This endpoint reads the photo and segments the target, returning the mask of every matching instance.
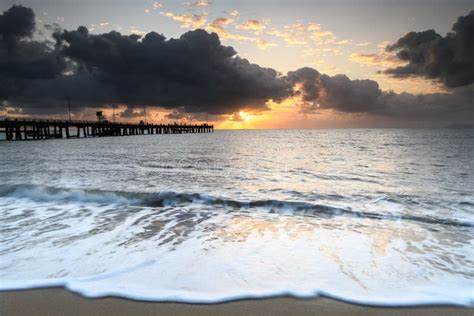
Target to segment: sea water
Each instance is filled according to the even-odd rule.
[[[300,297],[328,296],[352,302],[377,305],[449,304],[474,306],[474,130],[438,129],[345,129],[341,130],[270,130],[220,131],[210,134],[154,135],[103,138],[14,142],[0,142],[0,290],[61,286],[88,297],[117,296],[142,300],[211,303],[236,299],[288,295]]]

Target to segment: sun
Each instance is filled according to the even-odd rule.
[[[227,120],[217,123],[217,127],[221,129],[246,129],[254,127],[252,126],[254,122],[257,115],[249,113],[243,110],[238,111],[240,112],[235,112],[229,115],[228,114]]]
[[[229,115],[229,119],[227,120],[235,122],[244,123],[250,121],[252,118],[254,116],[242,110],[241,111],[233,113],[234,114]]]
[[[247,122],[247,121],[251,120],[252,116],[253,115],[249,115],[251,114],[244,112],[246,111],[240,111],[239,114],[238,114],[243,122]]]

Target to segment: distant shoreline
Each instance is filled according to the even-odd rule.
[[[6,315],[250,315],[313,315],[317,314],[332,315],[377,315],[382,313],[388,315],[473,315],[474,309],[468,308],[443,306],[403,307],[370,307],[346,303],[326,298],[312,299],[280,298],[244,300],[218,304],[199,304],[165,303],[142,302],[118,298],[110,298],[88,299],[59,288],[50,288],[19,291],[10,291],[0,292],[0,314]]]

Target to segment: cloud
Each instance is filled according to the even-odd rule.
[[[334,109],[343,112],[370,112],[376,104],[376,100],[382,93],[376,81],[370,80],[350,80],[347,76],[343,75],[328,76],[320,73],[314,69],[306,67],[288,73],[288,80],[297,87],[295,91],[295,95],[300,95],[305,103],[305,111],[321,109]]]
[[[146,32],[141,30],[134,26],[132,26],[129,28],[129,32],[133,34],[141,36],[146,34]]]
[[[218,34],[222,37],[224,36],[229,33],[226,31],[226,27],[234,22],[234,20],[229,18],[223,17],[218,17],[220,18],[216,18],[209,26],[210,30],[217,33]]]
[[[66,60],[61,56],[50,46],[48,42],[40,42],[32,40],[22,40],[32,37],[35,30],[35,17],[34,13],[30,8],[26,8],[22,6],[14,6],[0,15],[0,97],[4,98],[13,93],[19,93],[23,87],[16,79],[21,80],[47,79],[54,78],[66,70]]]
[[[217,33],[221,39],[225,40],[242,41],[257,41],[257,39],[255,38],[238,34],[229,32],[227,27],[233,23],[235,23],[233,19],[225,17],[218,17],[211,23],[205,27],[208,31]]]
[[[4,42],[8,43],[13,44],[22,38],[27,37],[31,37],[35,28],[35,15],[32,9],[21,6],[14,5],[9,9],[0,15],[0,33]]]
[[[355,53],[350,55],[350,60],[361,64],[370,65],[380,65],[384,67],[392,67],[401,65],[406,63],[399,59],[393,54],[384,51],[377,53]]]
[[[329,44],[337,44],[335,35],[331,32],[322,28],[319,24],[311,22],[307,23],[296,23],[284,26],[283,31],[273,29],[267,32],[267,34],[279,37],[286,41],[288,45],[303,45],[314,44],[318,45]],[[340,44],[346,44],[346,41],[341,41]]]
[[[391,92],[384,92],[379,99],[379,108],[376,114],[397,118],[404,119],[431,121],[437,121],[441,123],[453,123],[457,122],[470,124],[472,126],[474,123],[474,86],[470,86],[470,93],[465,93],[458,91],[451,93],[412,94],[404,92],[399,94]]]
[[[422,120],[426,122],[466,122],[472,124],[474,120],[474,85],[460,89],[456,89],[449,93],[418,94],[385,92],[380,89],[377,82],[372,80],[352,80],[344,75],[327,76],[311,68],[303,68],[288,73],[287,80],[295,86],[294,95],[300,99],[298,104],[301,113],[317,113],[318,111],[331,109],[341,112],[356,113],[387,117],[403,120]]]
[[[250,19],[236,26],[236,29],[243,30],[248,30],[253,31],[257,34],[258,34],[263,30],[267,27],[266,26],[264,22],[254,19]]]
[[[181,27],[191,29],[206,28],[208,31],[217,33],[221,39],[230,40],[253,40],[249,37],[232,33],[228,31],[227,27],[233,23],[234,23],[234,19],[226,17],[219,17],[215,19],[210,23],[207,23],[206,14],[185,14],[181,15],[175,14],[171,12],[161,12],[160,15],[172,18],[174,20],[181,22]]]
[[[174,121],[184,120],[189,121],[202,121],[206,120],[206,115],[202,115],[204,114],[199,112],[195,113],[186,113],[184,109],[182,108],[177,108],[163,116],[164,119]]]
[[[160,3],[155,1],[152,5],[152,8],[155,10],[162,8],[164,6]]]
[[[397,77],[419,76],[430,79],[436,79],[443,83],[446,87],[458,87],[474,83],[474,11],[471,11],[468,15],[459,17],[457,21],[452,28],[453,32],[448,33],[445,37],[438,34],[433,30],[429,30],[421,32],[409,32],[401,38],[395,43],[387,47],[387,52],[396,52],[398,59],[407,63],[406,65],[388,69],[382,72]]]
[[[207,6],[211,4],[211,1],[209,0],[195,0],[197,1],[189,2],[185,3],[185,5],[195,7],[200,7]]]
[[[255,42],[259,49],[264,50],[270,47],[278,46],[277,44],[271,41],[265,39],[233,33],[228,31],[228,27],[234,23],[234,19],[225,17],[217,18],[211,23],[206,27],[209,31],[217,33],[221,39],[227,40]],[[238,24],[235,28],[239,28]]]
[[[271,36],[279,37],[286,41],[287,44],[291,46],[296,45],[304,45],[308,44],[307,40],[305,36],[301,34],[298,34],[298,36],[294,36],[293,37],[292,32],[286,31],[280,31],[276,29],[272,29],[272,30],[267,32],[268,35],[273,35]]]
[[[234,23],[234,19],[225,17],[216,18],[212,23],[210,23],[206,28],[208,31],[217,33],[221,39],[225,40],[242,41],[254,42],[258,47],[259,49],[264,50],[270,47],[275,47],[279,45],[271,41],[265,39],[233,33],[228,31],[228,27]],[[238,24],[235,28],[239,28]]]
[[[275,43],[264,39],[257,39],[256,42],[258,46],[261,50],[264,50],[268,48],[269,47],[274,47],[279,46]]]
[[[235,22],[234,18],[226,17],[217,17],[211,22],[207,24],[206,14],[199,15],[195,14],[186,14],[180,15],[169,12],[161,12],[160,15],[168,17],[181,22],[181,27],[192,29],[205,28],[207,31],[216,33],[221,40],[230,40],[238,42],[246,41],[255,43],[259,49],[264,50],[268,48],[277,46],[277,44],[271,41],[253,36],[248,36],[229,31],[229,27]],[[257,27],[255,26],[244,26],[249,29]],[[241,29],[238,24],[236,29]],[[256,35],[261,31],[255,31]],[[262,21],[257,23],[263,23]]]
[[[176,109],[171,112],[164,115],[164,117],[165,119],[174,120],[186,119],[187,117],[186,113],[181,109]]]
[[[172,18],[173,20],[181,22],[181,28],[185,28],[196,29],[204,27],[207,23],[206,14],[188,14],[190,13],[184,14],[175,14],[171,12],[160,12],[160,15]]]
[[[144,110],[137,110],[133,108],[126,108],[124,111],[120,112],[119,117],[124,118],[144,118],[145,114]]]
[[[244,122],[246,119],[244,113],[240,112],[236,112],[230,115],[229,115],[228,119],[229,121],[240,122]]]
[[[240,12],[236,10],[232,10],[232,11],[226,13],[229,15],[233,17],[237,17],[240,16]]]

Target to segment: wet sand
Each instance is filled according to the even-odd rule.
[[[307,300],[290,298],[278,298],[255,300],[245,300],[213,305],[169,303],[159,303],[141,302],[117,298],[87,299],[62,289],[54,288],[50,289],[43,289],[19,291],[0,292],[0,315],[133,315],[335,315],[463,315],[474,316],[474,309],[451,307],[426,307],[392,308],[369,307],[345,303],[325,298]]]

